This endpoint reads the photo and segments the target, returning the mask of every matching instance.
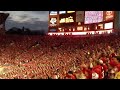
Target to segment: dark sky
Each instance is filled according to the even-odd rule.
[[[24,26],[24,27],[29,28],[32,30],[38,30],[43,29],[48,30],[48,13],[50,12],[46,11],[0,11],[1,12],[10,13],[10,16],[7,18],[6,23],[6,29],[8,29],[12,27],[20,27],[20,28]]]

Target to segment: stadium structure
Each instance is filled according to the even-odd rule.
[[[0,34],[5,34],[5,24],[7,17],[8,19],[9,13],[0,13]]]
[[[49,22],[48,31],[48,35],[79,35],[96,34],[100,34],[109,33],[107,34],[119,31],[120,26],[119,17],[119,11],[49,11]]]

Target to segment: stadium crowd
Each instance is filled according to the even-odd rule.
[[[105,35],[99,36],[83,37],[63,36],[41,36],[35,35],[37,36],[31,35],[33,36],[26,35],[22,36],[18,35],[10,35],[0,36],[0,78],[3,79],[120,79],[120,64],[118,56],[120,56],[120,36],[115,34],[113,35]]]

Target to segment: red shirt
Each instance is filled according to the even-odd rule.
[[[104,64],[107,60],[106,57],[102,57],[101,59],[103,62]]]
[[[87,79],[91,79],[92,77],[92,70],[88,69],[88,74]]]
[[[84,73],[82,74],[86,74],[85,75],[88,80],[90,77],[90,73],[91,73],[89,69],[85,68],[84,67],[82,71]]]
[[[102,66],[98,65],[96,66],[92,69],[92,73],[96,72],[99,76],[99,79],[103,79],[103,71],[104,71]]]
[[[76,76],[75,75],[71,75],[67,74],[65,78],[68,79],[76,79]]]
[[[113,67],[117,66],[117,62],[116,61],[112,59],[111,61],[110,59],[110,65]]]
[[[76,76],[75,75],[71,75],[71,79],[76,79]]]
[[[117,64],[118,71],[120,71],[120,63]]]

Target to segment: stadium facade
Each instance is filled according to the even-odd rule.
[[[5,30],[6,32],[5,28],[5,24],[7,17],[8,19],[9,13],[0,13],[0,34],[5,34]]]
[[[119,15],[120,17],[119,11],[49,11],[49,22],[48,31],[48,35],[80,35],[93,34],[97,34],[110,33],[119,31],[120,27],[120,19]]]

